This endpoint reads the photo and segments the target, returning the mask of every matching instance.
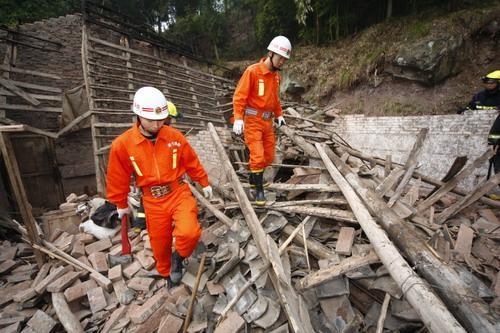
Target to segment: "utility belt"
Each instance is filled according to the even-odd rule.
[[[273,118],[274,116],[274,112],[272,111],[263,111],[248,107],[245,110],[245,115],[248,116],[256,116],[263,119],[264,120],[268,120]]]
[[[178,178],[178,179],[172,182],[166,184],[160,185],[156,185],[148,187],[143,187],[141,188],[143,193],[143,195],[148,196],[155,198],[161,198],[174,191],[178,188],[185,184],[183,178]]]

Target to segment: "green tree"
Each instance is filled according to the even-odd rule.
[[[40,20],[52,17],[55,17],[71,13],[79,9],[79,6],[74,3],[76,2],[69,0],[0,0],[0,24],[6,25],[12,27],[16,26],[16,25]]]

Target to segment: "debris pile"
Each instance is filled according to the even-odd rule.
[[[469,193],[457,188],[458,182],[490,156],[488,151],[476,161],[462,168],[457,168],[441,181],[418,174],[418,157],[426,131],[420,132],[404,166],[366,155],[347,146],[331,129],[330,124],[304,118],[292,108],[288,108],[289,124],[279,129],[278,152],[275,164],[266,171],[266,178],[272,182],[266,190],[268,201],[265,206],[252,205],[253,191],[248,183],[245,168],[246,155],[242,143],[223,148],[212,125],[208,127],[218,151],[221,164],[230,180],[227,184],[212,184],[219,196],[209,202],[192,186],[193,193],[200,203],[200,221],[203,231],[199,246],[187,260],[181,285],[168,291],[164,280],[156,274],[147,231],[129,232],[133,254],[132,258],[122,258],[120,233],[99,240],[82,230],[52,229],[40,245],[32,245],[52,257],[51,261],[38,268],[28,244],[3,241],[0,252],[1,296],[0,330],[10,332],[49,332],[66,330],[72,332],[180,332],[185,324],[188,332],[303,332],[410,331],[437,331],[430,325],[452,313],[452,320],[442,320],[441,327],[454,327],[456,332],[467,331],[494,332],[500,310],[499,242],[500,238],[499,204],[483,196],[497,186],[500,176],[485,180]],[[85,212],[81,204],[91,206],[91,200],[81,197],[72,204],[72,211]],[[435,307],[425,308],[430,298],[414,296],[426,292],[437,295]],[[393,264],[405,259],[404,264],[395,269]],[[85,222],[87,213],[80,219]]]

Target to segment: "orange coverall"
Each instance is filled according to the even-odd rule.
[[[188,185],[184,183],[179,184],[179,180],[187,173],[192,180],[197,182],[204,187],[209,186],[208,177],[196,154],[182,133],[169,126],[163,126],[158,133],[155,145],[141,134],[138,123],[122,134],[113,141],[109,157],[107,176],[107,196],[109,201],[113,203],[119,208],[126,208],[131,174],[135,173],[136,184],[143,189],[143,203],[145,211],[147,228],[154,257],[156,261],[156,267],[159,274],[165,277],[170,276],[170,271],[172,247],[172,235],[176,237],[175,247],[177,252],[183,257],[189,256],[195,248],[202,231],[197,220],[197,206]],[[172,183],[172,191],[160,198],[154,198],[148,189],[152,186],[168,184]]]
[[[233,98],[234,120],[244,119],[244,140],[250,151],[250,156],[249,167],[251,172],[259,172],[272,163],[274,159],[275,151],[275,140],[273,124],[273,117],[266,119],[262,118],[262,112],[272,112],[274,117],[282,116],[282,109],[278,95],[279,91],[280,77],[278,73],[270,71],[264,63],[265,57],[260,62],[252,65],[247,68],[240,79],[235,91]],[[248,107],[258,111],[258,115],[245,115],[245,111]]]

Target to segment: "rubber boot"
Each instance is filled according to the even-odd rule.
[[[172,253],[171,262],[170,279],[173,284],[174,285],[178,285],[180,282],[182,278],[182,264],[184,260],[184,257],[180,256],[177,251],[176,251]]]
[[[249,183],[251,188],[254,189],[256,188],[255,177],[255,172],[250,172],[249,175]],[[264,180],[263,183],[263,187],[266,188],[270,186],[270,183]],[[263,175],[263,172],[262,173]]]
[[[261,206],[265,205],[266,201],[263,184],[263,171],[261,172],[254,173],[254,179],[256,187],[255,202],[257,205]]]

